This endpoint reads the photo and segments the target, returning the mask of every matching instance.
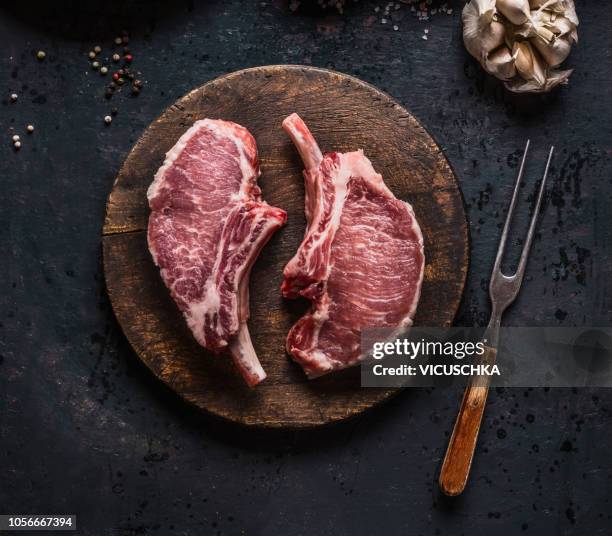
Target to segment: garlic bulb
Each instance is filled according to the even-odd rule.
[[[556,69],[568,56],[574,43],[578,40],[577,29],[578,21],[573,0],[470,0],[462,11],[464,42],[469,53],[477,59],[486,71],[504,81],[507,88],[515,92],[544,92],[566,82],[573,71]]]
[[[502,23],[497,20],[497,11],[495,7],[495,0],[473,0],[464,7],[462,14],[462,18],[464,26],[464,44],[471,55],[482,61],[486,58],[487,54],[504,43],[505,35],[505,29]]]

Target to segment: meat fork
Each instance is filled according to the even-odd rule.
[[[502,316],[507,307],[516,299],[521,286],[532,242],[554,148],[550,148],[547,163],[541,183],[534,211],[516,272],[510,276],[504,274],[500,269],[505,250],[510,225],[516,205],[530,143],[528,139],[524,152],[512,198],[504,226],[491,277],[489,292],[492,305],[492,313],[483,338],[485,345],[485,352],[480,358],[481,364],[495,364],[499,339],[499,330]],[[440,488],[446,495],[453,496],[460,494],[465,488],[469,474],[490,384],[489,376],[478,376],[472,378],[465,391],[443,463],[439,479]]]

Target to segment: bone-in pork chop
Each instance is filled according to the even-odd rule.
[[[364,356],[361,350],[361,330],[367,328],[384,328],[401,329],[411,325],[419,299],[424,269],[423,237],[411,206],[393,195],[362,151],[322,154],[311,133],[297,114],[293,114],[283,121],[283,127],[292,139],[304,163],[307,229],[299,249],[284,269],[283,296],[290,298],[302,296],[312,301],[312,309],[292,327],[287,338],[287,352],[301,365],[308,376],[312,378],[357,364]]]
[[[265,243],[286,221],[285,212],[264,202],[256,180],[260,174],[256,142],[246,128],[231,122],[207,119],[198,121],[184,134],[167,154],[164,163],[156,174],[147,194],[151,211],[148,228],[149,248],[163,280],[184,316],[196,340],[203,346],[216,353],[227,350],[248,384],[254,386],[266,377],[253,347],[247,325],[249,313],[249,275],[252,266]]]

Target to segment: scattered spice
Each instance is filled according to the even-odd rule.
[[[20,141],[20,136],[18,135],[13,135],[12,138],[13,142],[17,142]]]
[[[108,115],[104,117],[104,121],[106,125],[110,125],[112,122],[112,117],[109,115]]]
[[[33,125],[32,124],[28,124],[30,125],[27,125],[26,130],[30,134],[34,132],[35,129]]]
[[[104,89],[104,96],[107,100],[111,100],[116,94],[121,92],[122,86],[127,85],[130,89],[130,93],[133,97],[139,95],[144,86],[143,82],[139,79],[140,72],[133,70],[134,56],[127,45],[129,42],[129,35],[124,31],[119,36],[115,37],[107,53],[104,55],[102,46],[97,45],[88,53],[91,69],[99,71],[101,76],[110,75],[112,79],[107,83]],[[117,114],[117,109],[113,108],[110,115],[104,117],[104,122],[108,125],[112,121],[112,117]]]
[[[16,93],[12,93],[10,96],[10,101],[12,102],[16,102],[18,99],[18,95]]]
[[[15,141],[13,145],[16,150],[19,150],[21,147],[21,142],[19,141]]]
[[[42,50],[39,50],[36,55],[37,59],[42,61],[43,60],[46,58],[46,52]]]

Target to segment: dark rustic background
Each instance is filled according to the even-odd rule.
[[[509,325],[609,325],[611,321],[612,223],[611,187],[612,109],[609,96],[612,48],[609,36],[612,5],[605,0],[579,1],[580,42],[570,61],[577,68],[569,87],[544,97],[513,97],[481,72],[462,48],[459,11],[418,22],[404,5],[393,13],[400,30],[381,24],[376,2],[349,4],[343,16],[302,9],[292,14],[285,1],[253,2],[230,1],[182,2],[108,0],[104,2],[20,2],[0,8],[0,174],[3,192],[0,219],[2,292],[0,310],[0,513],[77,513],[81,535],[180,534],[412,534],[417,535],[610,534],[612,527],[612,472],[609,451],[612,434],[612,393],[605,390],[502,390],[491,395],[468,491],[456,501],[440,497],[435,483],[460,393],[443,389],[407,391],[387,405],[345,424],[306,432],[247,431],[196,413],[155,381],[135,357],[119,331],[105,293],[100,260],[100,236],[105,199],[121,162],[146,125],[183,93],[219,75],[248,66],[276,63],[312,64],[351,73],[387,91],[418,116],[443,148],[462,184],[472,233],[472,266],[458,324],[484,323],[488,314],[487,281],[523,142],[530,136],[534,149],[523,194],[527,205],[550,143],[558,147],[542,219],[521,297],[506,318]],[[129,29],[134,65],[147,85],[136,99],[125,90],[110,102],[104,99],[104,79],[90,69],[86,54],[97,43],[107,48],[121,28]],[[15,131],[22,136],[23,148],[15,153],[10,138]],[[101,121],[114,105],[119,111],[109,128]],[[44,62],[34,59],[39,48],[48,52]],[[37,128],[31,137],[23,133],[28,122]],[[20,95],[15,105],[7,99],[13,91]]]

